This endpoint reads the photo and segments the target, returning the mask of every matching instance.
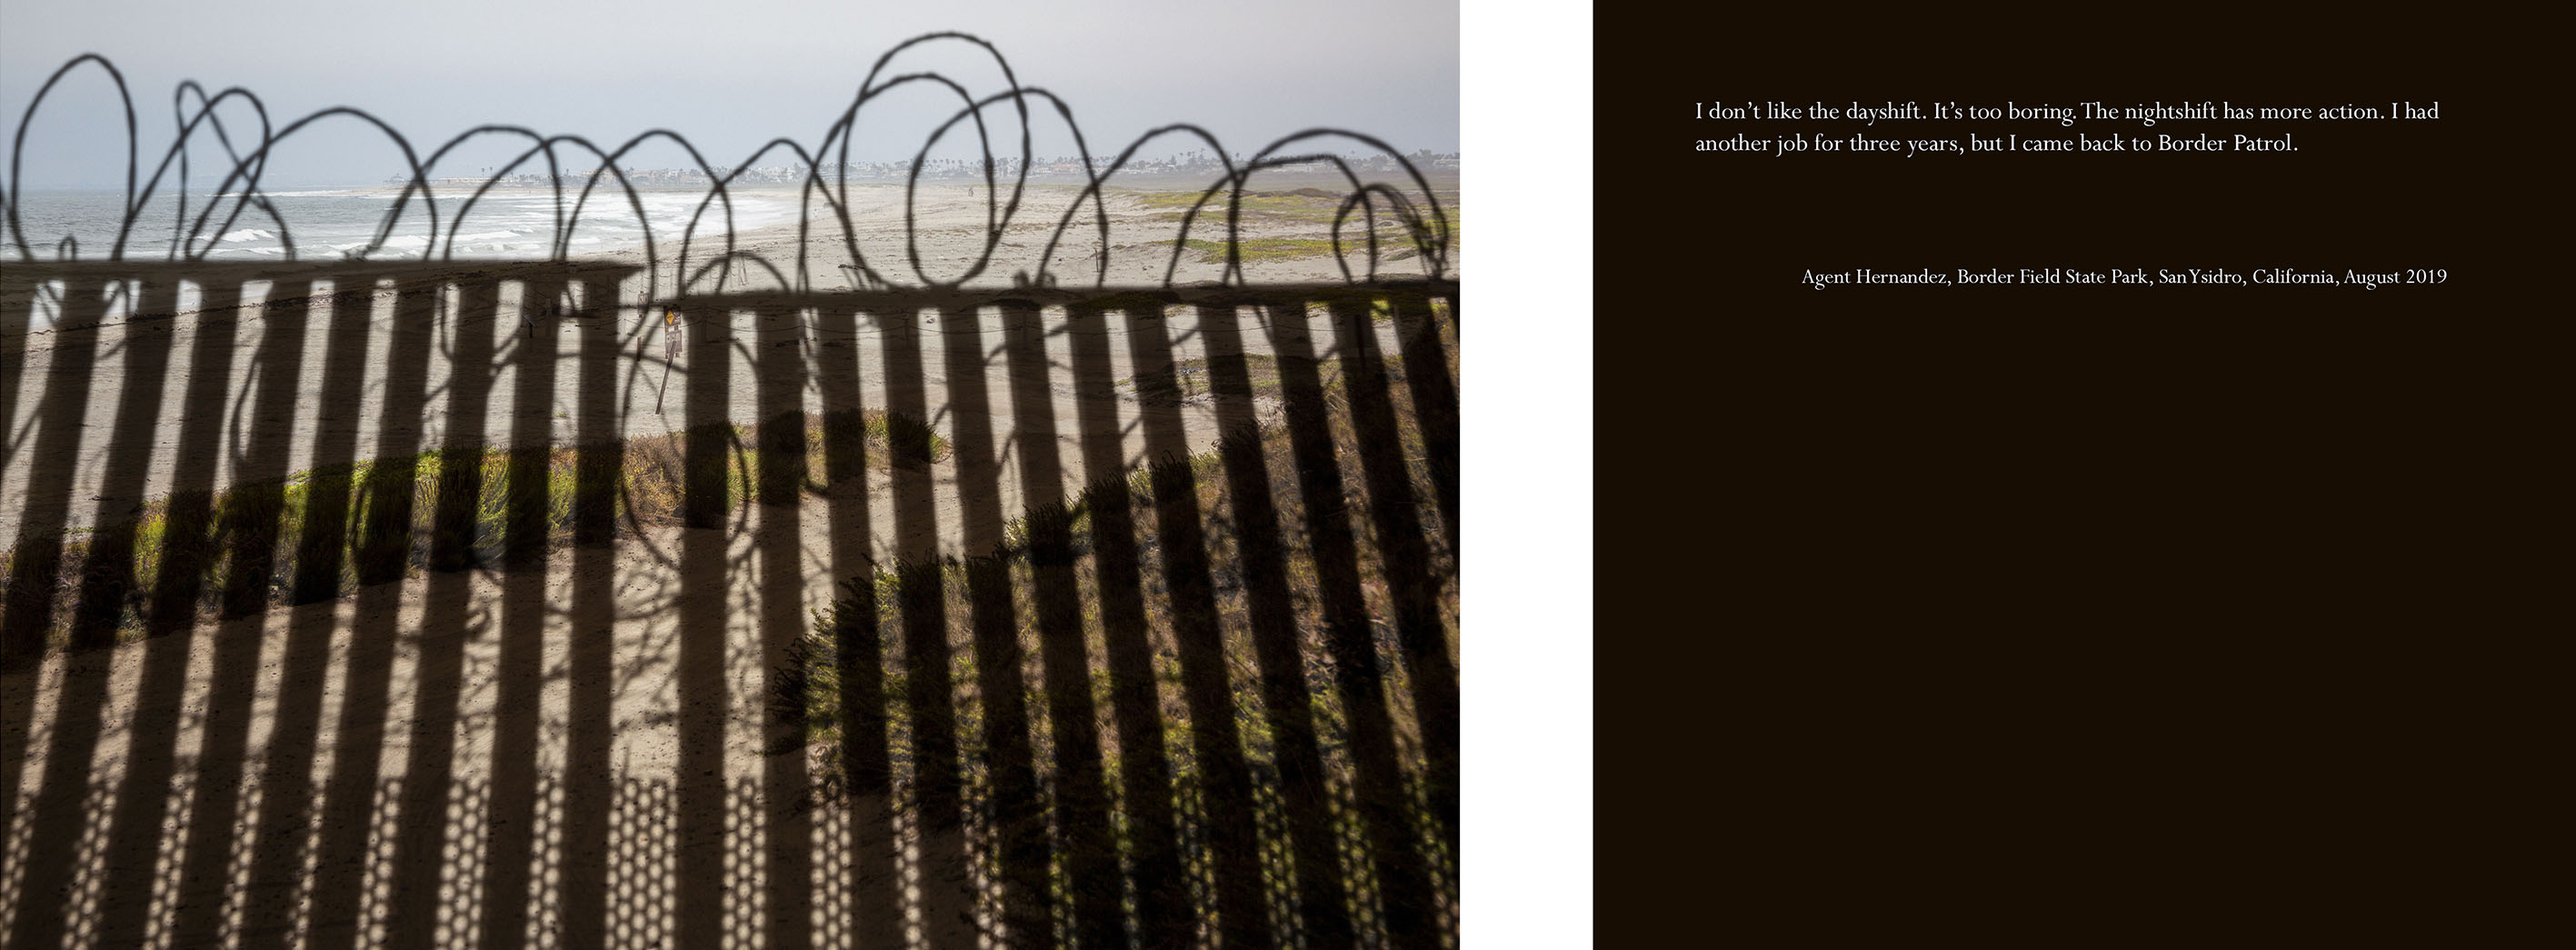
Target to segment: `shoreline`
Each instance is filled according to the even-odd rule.
[[[169,353],[147,386],[161,397],[160,439],[173,436],[182,415],[199,411],[187,395],[198,360],[216,360],[236,377],[274,352],[289,353],[291,383],[274,409],[241,377],[206,395],[223,404],[224,427],[245,426],[231,438],[248,440],[216,462],[212,486],[252,482],[262,451],[284,452],[292,470],[302,466],[322,430],[355,431],[368,446],[380,426],[384,369],[398,340],[436,330],[435,352],[445,352],[465,302],[452,286],[428,303],[429,325],[399,316],[392,285],[305,290],[254,281],[235,303],[208,308],[203,290],[161,291],[171,310],[114,313],[93,327],[62,331],[35,327],[0,329],[0,354],[12,368],[5,384],[15,398],[0,422],[26,442],[0,461],[0,497],[28,489],[41,420],[57,389],[72,385],[87,393],[78,427],[90,431],[71,452],[74,482],[92,484],[106,472],[107,442],[131,381],[129,346],[147,341]],[[880,224],[857,235],[860,251],[882,275],[907,286],[920,284],[907,250],[918,250],[922,269],[936,282],[964,273],[990,240],[982,196],[970,200],[961,189],[926,189],[911,232],[886,228],[883,205],[863,219]],[[666,374],[651,301],[672,299],[679,285],[676,253],[668,253],[652,288],[640,274],[618,285],[609,318],[642,376],[620,371],[619,399],[631,407],[616,425],[640,435],[667,430],[654,408]],[[1173,212],[1129,195],[1109,196],[1112,225],[1106,283],[1117,286],[1161,286],[1178,237]],[[767,262],[722,275],[701,266],[722,252],[720,244],[693,242],[687,265],[697,276],[692,293],[788,291],[767,274],[772,267],[793,282],[797,225],[792,222],[735,234],[735,250]],[[1047,236],[1072,196],[1059,194],[1055,203],[1035,203],[994,239],[996,256],[964,290],[1008,289],[1021,273],[1034,273]],[[487,307],[495,353],[528,327],[556,326],[566,348],[596,320],[550,319],[547,300],[527,300],[521,284],[509,283]],[[1078,220],[1051,258],[1050,275],[1065,288],[1089,287],[1100,277],[1100,240],[1085,221]],[[348,372],[334,314],[364,315],[363,349],[363,383],[350,406],[317,414],[326,381]],[[1324,256],[1245,260],[1246,283],[1341,283],[1340,268]],[[862,290],[839,265],[849,259],[841,243],[817,233],[804,249],[812,293]],[[1242,239],[1263,248],[1312,245],[1317,225],[1291,216],[1247,218]],[[1169,282],[1175,287],[1211,282],[1225,273],[1222,261],[1184,243]],[[82,498],[67,511],[7,520],[0,537],[14,544],[20,524],[85,525],[103,508]],[[178,464],[169,453],[155,452],[129,506],[167,492]],[[737,371],[729,404],[745,413],[760,400],[752,377]],[[515,423],[501,399],[480,412],[479,430],[499,434]],[[945,403],[944,368],[932,366],[925,406],[935,413]],[[465,421],[446,410],[422,419],[424,437]],[[580,408],[568,375],[548,398],[567,410]],[[32,308],[20,284],[0,308],[23,316]],[[461,258],[439,265],[470,276],[492,260]],[[1001,329],[989,308],[975,319],[980,334],[998,340]],[[800,334],[812,360],[829,351],[810,325]],[[641,247],[581,260],[643,262]],[[440,360],[423,384],[440,388],[456,375]],[[871,367],[885,359],[877,333],[869,332],[866,347]],[[1410,274],[1419,261],[1387,263],[1389,273]],[[75,364],[63,361],[75,350],[98,354]],[[556,438],[569,434],[570,420],[556,416]],[[1129,354],[1117,353],[1112,361],[1127,376]],[[1076,415],[1066,415],[1058,430],[1073,431]],[[285,307],[287,297],[312,301]],[[1447,276],[1460,273],[1454,255]]]
[[[1019,196],[1019,206],[997,238],[987,228],[1012,197],[1007,187],[998,199],[980,184],[926,183],[909,194],[893,183],[852,183],[847,238],[878,277],[896,285],[940,285],[954,282],[990,250],[990,258],[965,287],[1008,287],[1018,274],[1044,272],[1063,284],[1088,283],[1103,276],[1096,261],[1105,249],[1112,259],[1110,283],[1160,283],[1167,275],[1178,285],[1223,277],[1223,264],[1203,245],[1181,254],[1180,266],[1171,267],[1172,245],[1182,240],[1177,221],[1186,202],[1157,198],[1205,191],[1196,177],[1172,175],[1114,179],[1101,196],[1112,226],[1106,249],[1087,205],[1068,218],[1064,212],[1084,193],[1079,178],[1056,182],[1033,179]],[[813,292],[855,288],[843,264],[852,263],[838,217],[803,185],[755,185],[730,190],[731,197],[789,203],[788,219],[723,229],[720,202],[706,207],[707,224],[686,237],[689,267],[728,252],[756,256],[787,276],[795,273],[800,222],[806,230],[802,256]],[[1329,259],[1330,224],[1312,209],[1291,219],[1247,211],[1239,237],[1257,250],[1243,266],[1246,281],[1341,280],[1344,272]],[[648,224],[649,234],[618,235],[610,242],[585,246],[569,259],[680,265],[681,234]],[[1270,196],[1332,194],[1333,176],[1271,171],[1255,178],[1244,193],[1252,201]],[[1411,275],[1420,268],[1390,216],[1381,214],[1381,271]],[[1195,245],[1222,243],[1227,192],[1220,190],[1201,209],[1185,239]],[[1349,221],[1341,231],[1353,278],[1365,274],[1363,229]],[[468,254],[439,258],[459,265],[547,259],[544,254]],[[1432,178],[1434,195],[1455,226],[1458,206],[1454,177]],[[226,254],[214,263],[289,261],[282,255]],[[584,206],[583,218],[598,214],[633,221],[630,208]],[[656,300],[676,295],[679,283],[664,273],[650,293]],[[493,188],[512,198],[550,196],[553,188]],[[391,197],[399,187],[332,191],[332,195]],[[696,188],[638,188],[638,195],[704,195]],[[451,193],[438,202],[443,217],[451,217],[463,202]],[[1063,237],[1048,261],[1036,260],[1060,225]],[[439,244],[448,244],[459,225],[443,220]],[[329,261],[331,255],[306,252],[292,261]],[[418,262],[419,256],[371,257],[386,262]],[[1446,276],[1459,272],[1454,242]],[[461,227],[478,227],[480,206]],[[132,260],[166,259],[164,255],[133,254]],[[622,204],[614,192],[592,199]],[[1186,183],[1186,188],[1129,186]]]

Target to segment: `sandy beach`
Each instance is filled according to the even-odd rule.
[[[503,759],[537,770],[547,814],[594,812],[669,827],[623,785],[582,785],[573,757],[658,782],[707,762],[752,814],[787,804],[760,791],[784,773],[762,697],[783,650],[848,576],[875,566],[978,555],[1029,502],[1051,500],[1094,477],[1107,422],[1119,467],[1211,447],[1231,420],[1210,398],[1146,399],[1115,382],[1212,356],[1210,327],[1192,307],[1142,307],[1076,322],[1059,306],[1039,311],[1037,347],[1007,355],[1016,328],[998,307],[830,323],[811,313],[693,312],[682,325],[691,345],[669,348],[658,313],[636,305],[680,292],[678,248],[659,247],[660,280],[628,279],[610,300],[538,299],[517,283],[482,301],[444,292],[419,321],[391,286],[313,288],[308,301],[267,307],[276,286],[248,286],[234,307],[124,312],[92,325],[0,334],[18,361],[0,480],[0,539],[57,525],[79,533],[130,514],[182,484],[221,491],[397,444],[433,448],[565,445],[607,431],[626,438],[681,432],[710,409],[743,426],[785,406],[822,413],[831,379],[851,379],[863,407],[911,407],[963,450],[923,469],[871,472],[862,515],[839,500],[741,507],[723,528],[646,527],[603,550],[553,549],[540,569],[425,572],[332,600],[202,623],[191,633],[66,655],[1,674],[10,867],[0,881],[17,910],[34,824],[47,815],[86,814],[95,822],[74,847],[94,866],[172,866],[194,835],[280,835],[257,804],[263,794],[312,794],[352,775],[373,776],[369,800],[330,800],[298,813],[321,842],[347,821],[380,821],[405,776],[433,761],[446,797],[404,801],[472,810]],[[908,241],[899,186],[853,187],[862,255],[898,285],[951,280],[997,244],[970,287],[1003,288],[1040,271],[1039,255],[1077,189],[1033,185],[1017,218],[993,238],[983,188],[923,186]],[[302,886],[253,888],[248,866],[221,906],[196,909],[253,931],[261,920],[378,934],[397,924],[381,900],[356,918],[320,919],[334,874],[377,883],[397,872],[391,850],[308,857]],[[1178,234],[1172,199],[1119,191],[1108,198],[1107,285],[1160,286]],[[798,228],[785,224],[737,234],[731,275],[701,269],[723,242],[692,242],[686,261],[693,293],[793,290]],[[1309,214],[1248,216],[1245,246],[1289,247],[1243,265],[1249,283],[1341,282],[1339,265],[1292,249],[1330,233]],[[1322,309],[1241,311],[1240,352],[1268,356],[1290,322],[1328,360],[1352,345]],[[84,877],[92,919],[177,914],[178,883],[121,891]],[[713,709],[684,682],[683,630],[713,615],[725,632]],[[1104,246],[1086,209],[1045,268],[1061,286],[1091,286]],[[804,247],[812,292],[860,290],[843,247],[819,234]],[[603,332],[617,339],[612,408],[568,358]],[[241,804],[222,831],[190,825],[197,782],[232,783]],[[577,687],[605,673],[614,684],[607,729],[575,738]],[[170,782],[173,808],[136,810],[114,803],[143,774]],[[1023,483],[1029,439],[1051,440],[1060,476],[1051,484]],[[56,400],[86,392],[76,437],[40,431]],[[1186,245],[1171,284],[1217,282],[1225,269]],[[162,829],[125,835],[97,820],[114,811],[161,815]],[[689,722],[720,723],[721,753],[690,753]],[[1370,349],[1401,355],[1396,322],[1375,323]],[[565,370],[531,377],[529,352],[563,354]],[[417,381],[388,369],[423,350],[434,355]],[[844,812],[818,817],[815,842],[825,853]],[[1190,237],[1222,240],[1222,204]],[[1420,275],[1420,257],[1384,262],[1386,274]],[[724,885],[758,890],[761,871],[747,867]],[[644,250],[627,247],[604,258],[642,267]],[[1354,271],[1365,271],[1355,229],[1345,229]],[[608,603],[565,596],[566,590],[614,591]],[[61,749],[81,749],[84,762],[52,762]],[[388,405],[424,406],[416,422]],[[167,363],[134,370],[147,351]],[[55,776],[88,774],[79,790]],[[149,426],[127,415],[153,406]]]
[[[135,381],[118,355],[134,342],[155,337],[170,350],[166,367],[154,374],[167,415],[153,437],[165,447],[176,438],[176,410],[198,394],[185,390],[198,359],[220,350],[234,369],[233,384],[221,390],[226,453],[187,463],[212,466],[209,488],[310,469],[318,436],[376,446],[383,428],[381,370],[332,398],[356,403],[324,409],[323,382],[335,324],[362,309],[367,318],[363,364],[380,368],[406,334],[432,333],[399,317],[391,284],[364,289],[362,300],[326,282],[313,288],[295,329],[280,337],[267,280],[244,285],[237,307],[204,311],[201,290],[181,288],[176,320],[151,319],[169,311],[111,309],[92,330],[0,332],[0,350],[18,350],[9,453],[0,457],[0,496],[23,499],[37,461],[32,434],[46,395],[75,377],[89,394],[70,482],[100,486],[123,397]],[[800,241],[796,224],[750,230],[734,237],[731,254],[757,257],[725,275],[706,263],[726,255],[723,238],[657,242],[658,287],[637,276],[619,284],[610,316],[624,354],[615,433],[621,437],[666,434],[685,426],[658,313],[646,314],[637,304],[674,297],[683,268],[695,276],[696,293],[750,293],[788,289],[772,278],[772,268],[792,276]],[[438,350],[449,353],[470,332],[498,355],[480,423],[469,427],[489,445],[569,444],[580,432],[574,374],[558,373],[544,431],[527,431],[509,346],[530,333],[552,332],[568,356],[599,319],[555,320],[563,301],[530,300],[525,286],[509,282],[487,309],[468,314],[454,291],[439,299],[433,316]],[[911,235],[924,273],[943,281],[965,273],[985,252],[988,203],[963,185],[921,188]],[[1132,192],[1110,193],[1110,286],[1161,286],[1180,229],[1169,200],[1150,207]],[[0,538],[17,539],[21,523],[58,524],[77,530],[169,493],[179,453],[155,450],[140,483],[123,492],[84,492],[64,509],[22,503],[0,509]],[[1036,184],[971,288],[1009,288],[1015,275],[1038,273],[1038,254],[1080,189]],[[861,254],[898,286],[918,286],[906,244],[900,186],[852,187]],[[809,322],[798,331],[804,366],[842,355],[856,359],[864,405],[886,407],[883,330],[862,325],[847,338],[830,339]],[[1099,279],[1097,222],[1086,206],[1045,271],[1065,287],[1088,287]],[[821,212],[804,246],[812,290],[828,294],[866,283],[840,266],[851,258]],[[1343,272],[1328,256],[1259,259],[1242,265],[1250,283],[1338,283]],[[926,407],[933,429],[949,431],[946,362],[935,341],[961,327],[940,328],[938,314],[924,314]],[[1243,241],[1315,240],[1330,226],[1253,215],[1242,228]],[[758,400],[748,359],[736,359],[726,401],[736,423],[755,422]],[[434,401],[419,422],[418,445],[445,445],[459,407]],[[1215,283],[1225,267],[1186,249],[1171,284]],[[1173,359],[1203,358],[1187,307],[1172,312]],[[1186,419],[1198,447],[1214,436],[1204,407],[1158,407]],[[257,375],[283,371],[299,382],[270,405],[260,399]],[[735,312],[707,332],[758,336],[756,316]],[[426,391],[443,392],[455,372],[449,358],[429,363]],[[642,247],[628,247],[595,258],[643,269],[651,260]],[[976,314],[975,334],[998,342],[1001,317],[989,309]],[[1108,348],[1117,380],[1136,375],[1128,348]],[[1056,393],[1069,431],[1078,396],[1065,378]],[[1212,211],[1189,232],[1221,240],[1223,214]],[[60,366],[54,354],[68,346],[105,356]],[[1416,257],[1381,265],[1390,276],[1419,276]],[[294,366],[275,367],[263,353],[283,349],[301,355]],[[819,391],[809,381],[800,398],[809,412],[823,410]],[[743,190],[744,194],[792,201],[796,189]],[[1050,358],[1064,366],[1061,333],[1050,337]],[[1327,348],[1332,328],[1318,313],[1313,328]],[[24,320],[24,299],[7,299],[0,307]],[[1351,241],[1350,266],[1364,269],[1362,244]],[[1267,354],[1256,333],[1246,338],[1246,353]],[[1008,390],[998,365],[992,366],[994,393]],[[1007,439],[1011,423],[1004,411],[993,423]],[[456,261],[459,273],[478,271],[482,262]],[[1392,326],[1381,326],[1382,346],[1393,347]],[[201,334],[230,338],[209,350]],[[1386,233],[1384,254],[1402,248]]]

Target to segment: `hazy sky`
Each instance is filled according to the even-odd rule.
[[[1459,148],[1459,24],[1455,1],[1315,0],[1254,5],[1160,0],[1030,0],[916,4],[639,0],[473,0],[428,4],[295,0],[0,0],[0,119],[14,135],[39,86],[62,63],[85,51],[105,54],[122,70],[136,110],[146,176],[173,139],[172,92],[192,77],[213,92],[239,85],[259,95],[279,125],[329,106],[360,106],[397,127],[423,154],[475,124],[513,124],[588,137],[607,148],[656,126],[686,134],[714,165],[735,165],[772,137],[817,145],[883,51],[912,36],[945,29],[977,34],[997,46],[1024,85],[1043,87],[1068,100],[1094,154],[1112,154],[1152,127],[1196,122],[1245,154],[1304,127],[1335,126],[1375,134],[1402,150]],[[122,186],[124,117],[104,72],[85,66],[60,82],[28,128],[25,186]],[[270,174],[273,184],[371,182],[403,168],[391,142],[351,119],[330,119],[281,143]],[[863,109],[853,159],[906,159],[959,104],[953,92],[918,83]],[[997,66],[973,46],[952,42],[906,51],[887,72],[941,71],[980,97],[1007,87]],[[489,137],[439,164],[436,173],[469,174],[514,156],[513,140]],[[1073,151],[1051,111],[1036,122],[1040,155]],[[622,163],[655,168],[690,164],[677,147],[657,146]],[[966,158],[974,138],[962,126],[934,155]],[[227,105],[225,121],[255,131],[255,113]],[[201,134],[194,171],[203,174],[216,142]],[[1165,155],[1194,144],[1165,138],[1145,151]],[[776,151],[757,164],[788,164]]]

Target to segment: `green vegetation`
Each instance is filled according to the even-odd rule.
[[[199,612],[219,610],[225,591],[250,580],[237,575],[257,568],[244,554],[242,539],[269,535],[273,543],[252,545],[272,552],[264,581],[272,602],[284,602],[297,583],[310,509],[322,485],[345,486],[348,502],[340,522],[349,541],[331,597],[355,590],[361,561],[396,550],[410,574],[422,568],[435,548],[462,548],[474,564],[498,557],[512,511],[542,505],[547,548],[570,543],[580,447],[529,450],[431,451],[393,460],[371,460],[298,472],[279,483],[239,485],[211,496],[207,529],[187,537],[172,537],[170,498],[153,500],[131,522],[134,576],[118,612],[118,637],[126,640],[142,632],[150,598],[165,564],[201,564]],[[870,409],[857,417],[806,415],[800,481],[805,492],[828,490],[821,461],[825,440],[839,427],[855,425],[872,468],[928,465],[948,458],[948,440],[911,418]],[[686,433],[631,439],[618,447],[619,467],[615,515],[617,529],[679,523],[685,478]],[[104,535],[96,528],[67,532],[60,561],[51,648],[65,646],[90,547]],[[742,504],[755,490],[765,464],[775,464],[757,426],[731,426],[727,433],[727,506]],[[412,499],[408,535],[392,539],[366,536],[390,492],[408,491]],[[475,487],[469,528],[438,525],[439,498],[449,482]],[[513,480],[515,463],[542,461],[542,483]],[[0,577],[9,577],[19,552],[0,553]]]
[[[1289,192],[1245,192],[1239,209],[1245,222],[1260,221],[1316,223],[1329,225],[1341,203],[1341,196],[1318,189],[1308,188]],[[1142,192],[1131,195],[1145,207],[1162,210],[1157,219],[1180,221],[1195,204],[1198,208],[1195,222],[1222,224],[1228,211],[1229,196],[1222,190],[1200,205],[1200,191],[1172,191],[1168,192]]]
[[[1239,208],[1244,222],[1287,222],[1331,225],[1346,195],[1315,188],[1304,188],[1291,191],[1254,191],[1243,193]],[[1229,195],[1221,190],[1200,205],[1200,191],[1157,191],[1127,193],[1145,208],[1157,210],[1159,220],[1180,221],[1194,205],[1199,209],[1193,222],[1223,224],[1229,205]],[[1381,227],[1401,224],[1383,197],[1377,202]],[[1438,195],[1454,229],[1458,218],[1455,193]],[[1407,189],[1408,198],[1416,202],[1416,211],[1430,218],[1429,208],[1421,206],[1419,194]],[[1355,209],[1345,227],[1355,224],[1363,212]]]
[[[1174,533],[1161,525],[1156,486],[1185,485],[1196,510],[1214,590],[1230,726],[1254,784],[1259,865],[1275,892],[1287,889],[1289,834],[1278,801],[1283,746],[1269,704],[1262,654],[1253,640],[1243,545],[1247,513],[1275,520],[1294,612],[1295,672],[1329,781],[1341,803],[1334,833],[1355,841],[1365,808],[1349,798],[1356,764],[1352,715],[1318,606],[1326,597],[1306,519],[1309,505],[1322,505],[1347,523],[1384,692],[1368,705],[1385,711],[1412,803],[1399,805],[1441,894],[1454,895],[1455,860],[1431,816],[1430,783],[1456,764],[1431,762],[1422,742],[1410,666],[1394,635],[1395,600],[1374,524],[1358,429],[1349,408],[1351,381],[1332,374],[1336,362],[1315,366],[1324,383],[1326,423],[1342,496],[1305,499],[1294,439],[1285,424],[1237,431],[1209,452],[1100,480],[1058,502],[1035,508],[1008,529],[1003,546],[988,557],[884,571],[846,582],[841,600],[815,616],[814,632],[790,655],[772,713],[800,734],[828,796],[847,786],[839,754],[845,724],[838,638],[871,635],[882,706],[867,718],[883,728],[896,801],[909,802],[919,766],[906,617],[938,612],[949,640],[948,701],[937,709],[952,714],[967,803],[990,819],[995,778],[983,722],[994,705],[985,694],[975,628],[977,605],[1007,600],[1018,643],[1017,708],[1027,716],[1039,797],[1060,809],[1059,738],[1069,731],[1056,723],[1041,624],[1078,626],[1083,642],[1091,723],[1113,797],[1132,758],[1119,748],[1116,674],[1104,607],[1099,553],[1102,511],[1123,510],[1132,521],[1155,698],[1176,807],[1186,815],[1208,786],[1198,751],[1166,569]],[[1365,385],[1383,385],[1428,551],[1428,571],[1453,671],[1458,647],[1458,559],[1443,537],[1430,460],[1404,379],[1371,373]],[[1281,360],[1246,356],[1249,396],[1276,396],[1282,385]],[[1255,458],[1263,465],[1262,506],[1248,510],[1232,489],[1233,467]],[[1190,862],[1205,867],[1209,839],[1203,824],[1183,832]],[[1349,894],[1371,891],[1363,863],[1347,865]],[[1122,853],[1131,847],[1123,808],[1112,819]],[[1042,581],[1077,592],[1072,604],[1047,598]],[[1456,374],[1454,322],[1439,325]],[[1072,858],[1054,850],[1056,884]],[[1205,360],[1183,360],[1178,369],[1205,369]],[[998,856],[987,847],[978,858],[995,868]]]
[[[1095,562],[1094,512],[1108,495],[1122,495],[1134,524],[1140,571],[1149,589],[1145,615],[1158,651],[1157,667],[1173,763],[1186,772],[1188,712],[1179,695],[1180,669],[1168,646],[1173,635],[1163,572],[1165,554],[1153,492],[1156,477],[1177,477],[1185,469],[1197,495],[1222,621],[1229,637],[1224,649],[1229,675],[1241,689],[1233,705],[1251,760],[1271,761],[1270,729],[1251,685],[1259,681],[1243,595],[1241,565],[1231,556],[1238,537],[1224,470],[1226,452],[1257,452],[1269,458],[1271,488],[1290,561],[1288,580],[1293,595],[1310,604],[1320,595],[1297,489],[1297,472],[1284,426],[1238,434],[1217,450],[1129,472],[1127,478],[1100,481],[1059,502],[1032,512],[1008,528],[1004,546],[982,565],[948,563],[880,573],[868,579],[886,670],[887,713],[895,724],[897,760],[909,761],[910,749],[906,717],[902,606],[908,585],[937,592],[945,609],[955,665],[950,672],[961,717],[972,717],[978,705],[969,567],[1006,569],[1028,668],[1023,671],[1029,711],[1042,719],[1047,700],[1039,657],[1032,536],[1060,531],[1070,542],[1090,657],[1104,656]],[[816,632],[801,649],[805,736],[817,751],[836,750],[841,727],[834,636],[859,626],[846,612],[861,609],[854,594],[816,616]],[[1369,531],[1355,531],[1357,560],[1369,616],[1377,622],[1380,651],[1389,676],[1387,701],[1404,735],[1418,732],[1401,663],[1393,663],[1392,600],[1382,577],[1383,557]],[[1299,640],[1327,753],[1342,750],[1341,701],[1332,691],[1319,617],[1299,617]],[[1365,518],[1368,502],[1355,433],[1336,425],[1334,437],[1347,497],[1336,500],[1354,517]],[[1434,569],[1454,660],[1458,598],[1455,556],[1430,530]],[[1439,518],[1419,436],[1408,418],[1403,446],[1412,465],[1420,519],[1436,529]],[[1109,672],[1095,666],[1092,675],[1101,735],[1114,738],[1116,725],[1109,719]],[[965,761],[980,765],[984,757],[977,730],[964,730]],[[1039,761],[1051,760],[1042,729],[1031,730],[1040,740]],[[1397,383],[1395,405],[1409,398]]]
[[[1326,239],[1292,238],[1247,238],[1239,242],[1240,260],[1246,263],[1328,257],[1332,254],[1332,243]],[[1198,262],[1221,264],[1227,262],[1227,245],[1223,240],[1183,239],[1184,247],[1195,253],[1189,258]],[[1167,240],[1154,242],[1155,246],[1168,247],[1174,242]]]
[[[1269,400],[1281,399],[1280,357],[1263,354],[1243,354],[1245,389],[1217,385],[1207,358],[1195,357],[1173,360],[1171,373],[1116,379],[1112,388],[1147,405],[1174,406],[1205,397],[1237,395]],[[1314,365],[1325,389],[1331,392],[1341,385],[1338,360],[1305,360]],[[1371,323],[1386,324],[1394,321],[1397,313],[1391,301],[1381,298],[1369,301]],[[1446,326],[1450,319],[1450,307],[1445,300],[1433,299],[1428,310],[1433,322]],[[1400,383],[1404,378],[1401,362],[1391,362],[1383,368],[1391,380]],[[1329,320],[1329,307],[1317,306],[1308,310],[1311,319]]]
[[[1242,225],[1267,229],[1288,224],[1316,226],[1298,229],[1329,233],[1344,196],[1312,187],[1285,192],[1246,192],[1240,207]],[[1156,219],[1178,222],[1197,204],[1198,210],[1192,221],[1192,233],[1222,235],[1228,208],[1226,193],[1221,192],[1200,206],[1198,191],[1132,192],[1128,195],[1144,206],[1158,211]],[[1244,261],[1289,259],[1329,256],[1331,242],[1325,238],[1262,238],[1245,240]],[[1381,200],[1375,220],[1386,261],[1412,260],[1421,253],[1403,218]],[[1367,230],[1363,213],[1357,209],[1342,222],[1345,249],[1365,249]],[[1460,217],[1453,193],[1440,195],[1452,248],[1459,246]],[[1200,262],[1223,263],[1223,240],[1188,239]],[[1439,233],[1439,223],[1428,207],[1417,205],[1415,211],[1423,216],[1421,242],[1435,241]],[[1280,242],[1258,249],[1264,242]]]

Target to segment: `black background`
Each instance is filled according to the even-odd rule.
[[[1701,931],[1729,945],[1816,946],[1960,936],[2009,945],[2310,943],[2345,937],[2480,946],[2532,923],[2509,912],[2568,889],[2567,686],[2576,413],[2567,285],[2566,68],[2544,24],[2438,7],[2407,17],[2139,7],[2027,16],[1812,6],[1766,12],[1595,11],[1596,448],[1599,927],[1607,946]],[[1859,122],[1694,122],[1693,102],[1849,103],[2368,105],[2442,103],[2431,122],[1883,123],[1872,136],[2293,134],[2294,154],[1697,154],[1691,140],[1781,127],[1851,136]],[[1800,272],[1928,268],[2448,270],[2444,285],[2387,287],[1803,286]]]

